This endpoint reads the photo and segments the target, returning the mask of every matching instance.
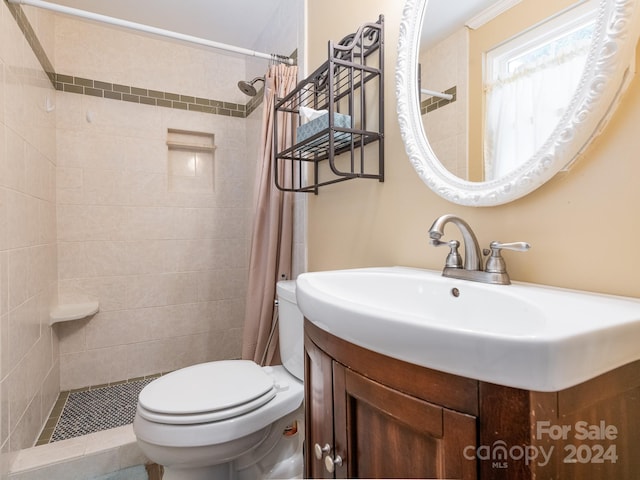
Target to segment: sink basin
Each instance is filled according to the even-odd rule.
[[[403,267],[383,267],[307,273],[298,276],[296,293],[298,305],[304,316],[320,328],[344,340],[391,357],[433,369],[497,384],[537,391],[558,391],[583,382],[640,358],[640,301],[633,298],[619,297],[516,282],[510,285],[491,285],[442,277],[440,272]]]

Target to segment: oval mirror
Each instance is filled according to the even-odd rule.
[[[526,195],[572,164],[603,128],[633,76],[635,50],[640,30],[639,0],[476,0],[465,2],[470,8],[465,18],[451,19],[451,3],[444,0],[406,0],[400,31],[396,72],[396,91],[400,129],[409,159],[419,176],[436,193],[454,203],[470,206],[488,206],[504,204]]]

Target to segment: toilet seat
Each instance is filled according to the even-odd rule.
[[[302,382],[291,374],[283,366],[260,367],[269,378],[273,378],[277,392],[274,398],[263,405],[244,414],[218,421],[186,424],[168,423],[169,418],[160,416],[161,422],[149,420],[143,416],[147,413],[139,403],[134,421],[134,430],[137,440],[150,445],[166,447],[198,447],[233,442],[244,437],[254,435],[262,435],[261,431],[279,419],[293,412],[302,405],[304,393],[304,387]]]
[[[266,404],[276,396],[278,390],[272,376],[254,362],[246,360],[229,360],[199,364],[176,371],[159,378],[147,385],[139,394],[138,411],[141,417],[153,422],[179,425],[209,423],[241,416]]]

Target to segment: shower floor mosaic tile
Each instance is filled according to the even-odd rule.
[[[36,445],[55,442],[121,426],[133,423],[135,414],[138,396],[143,387],[159,376],[157,375],[110,385],[61,393],[49,419]]]

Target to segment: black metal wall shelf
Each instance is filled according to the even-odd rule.
[[[377,22],[364,24],[354,33],[347,36],[337,44],[328,42],[328,60],[305,79],[289,95],[275,102],[274,148],[275,154],[275,181],[278,189],[288,191],[318,193],[318,187],[356,178],[369,178],[384,181],[384,20],[381,14]],[[276,140],[283,129],[289,130],[294,140],[292,146],[282,148]],[[327,111],[321,118],[305,123],[301,110]]]

